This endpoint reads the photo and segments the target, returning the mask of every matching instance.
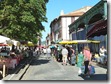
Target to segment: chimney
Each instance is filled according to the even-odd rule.
[[[64,11],[62,10],[61,9],[60,15],[64,15]]]

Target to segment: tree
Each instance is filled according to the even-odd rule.
[[[0,3],[0,34],[7,36],[10,38],[12,38],[18,40],[23,40],[35,42],[36,39],[38,35],[41,36],[41,32],[46,29],[44,27],[42,24],[42,22],[47,22],[46,13],[46,5],[48,2],[48,0],[1,0]]]

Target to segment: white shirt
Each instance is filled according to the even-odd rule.
[[[43,49],[43,52],[46,53],[46,49]]]
[[[51,49],[49,47],[47,50],[47,53],[51,53]]]
[[[100,56],[105,56],[106,49],[104,49],[100,48],[100,54],[99,52]]]
[[[62,51],[62,55],[67,55],[68,54],[68,50],[65,48],[63,48]]]

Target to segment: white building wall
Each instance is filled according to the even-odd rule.
[[[60,33],[56,33],[56,42],[58,39],[58,34]]]
[[[54,43],[56,40],[56,34],[54,34]]]
[[[57,31],[58,27],[58,23],[57,22],[54,26],[54,32],[56,32]],[[54,35],[54,41],[55,43],[58,39],[58,34],[56,33]]]
[[[72,40],[72,34],[69,34],[69,40]]]
[[[71,23],[71,17],[64,17],[60,20],[62,20],[62,36],[63,40],[69,40],[69,27],[68,27]]]
[[[75,17],[75,21],[76,20],[80,17]]]
[[[53,38],[52,41],[56,41],[54,39],[54,31],[52,37]]]

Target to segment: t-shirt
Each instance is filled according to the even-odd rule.
[[[46,49],[43,49],[43,52],[46,53]]]
[[[95,58],[99,58],[99,54],[95,54]]]
[[[65,48],[63,48],[62,51],[62,55],[67,55],[68,54],[68,50]]]
[[[47,53],[51,53],[51,49],[49,47],[47,50]]]
[[[84,50],[83,52],[84,56],[84,60],[91,60],[91,57],[92,55],[89,50]]]
[[[100,54],[99,52],[100,56],[105,56],[106,49],[104,49],[100,48]]]

